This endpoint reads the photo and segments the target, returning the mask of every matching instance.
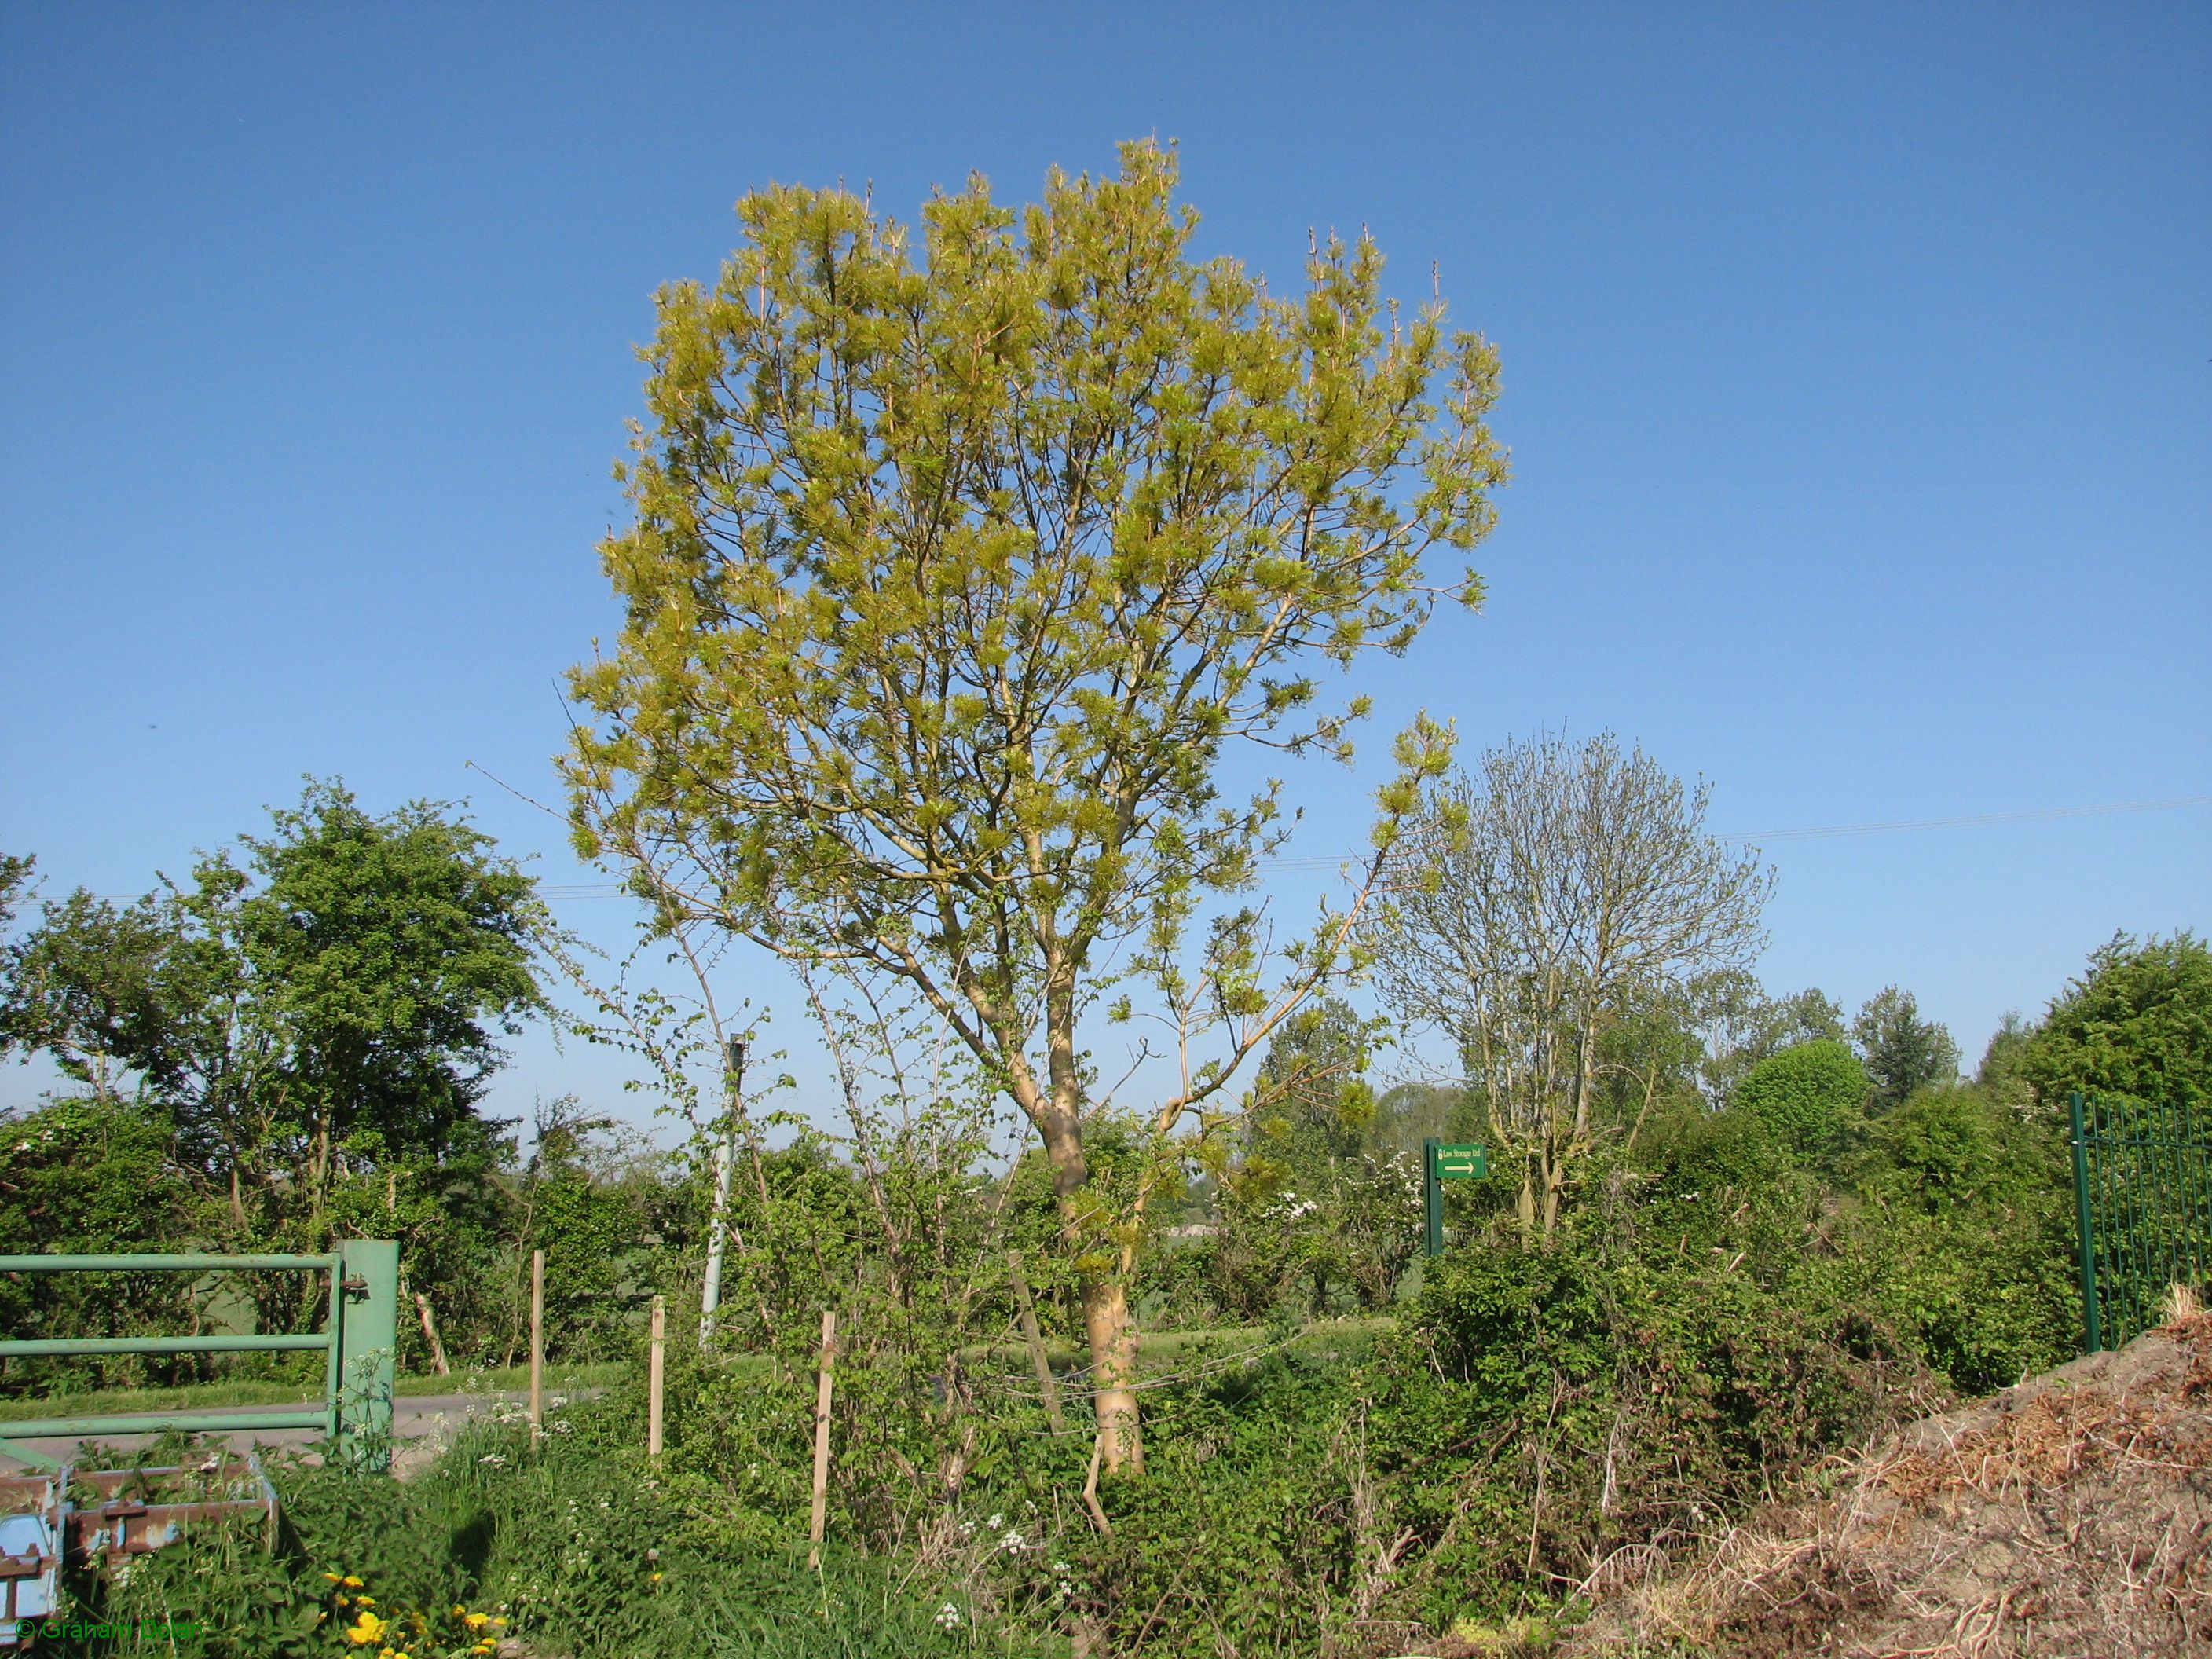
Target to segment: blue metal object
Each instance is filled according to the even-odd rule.
[[[0,1649],[21,1644],[60,1606],[60,1573],[65,1559],[96,1568],[114,1568],[175,1540],[186,1522],[259,1516],[265,1541],[275,1542],[277,1498],[257,1460],[250,1452],[240,1458],[227,1454],[203,1467],[85,1472],[64,1465],[46,1474],[0,1478]]]

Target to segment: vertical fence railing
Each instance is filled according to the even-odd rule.
[[[33,1467],[58,1467],[56,1460],[14,1441],[159,1432],[167,1429],[210,1433],[319,1427],[351,1466],[380,1471],[388,1465],[397,1330],[398,1244],[392,1241],[349,1240],[331,1254],[224,1255],[161,1254],[0,1255],[0,1273],[46,1274],[70,1272],[174,1272],[307,1271],[328,1275],[325,1328],[319,1333],[0,1340],[0,1359],[78,1356],[158,1355],[233,1352],[325,1352],[323,1402],[319,1407],[0,1419],[0,1451]]]
[[[2212,1126],[2191,1101],[2157,1103],[2086,1097],[2075,1092],[2069,1103],[2085,1352],[2094,1352],[2122,1346],[2158,1321],[2164,1299],[2174,1285],[2201,1288],[2212,1268]]]

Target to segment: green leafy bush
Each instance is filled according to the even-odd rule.
[[[1753,1066],[1736,1085],[1729,1104],[1758,1115],[1802,1164],[1813,1164],[1836,1150],[1868,1097],[1870,1085],[1865,1069],[1844,1042],[1821,1039],[1787,1048]]]

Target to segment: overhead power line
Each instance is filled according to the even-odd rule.
[[[1717,839],[1749,843],[1918,830],[1977,827],[2196,807],[2212,805],[2212,794],[2197,794],[2160,799],[2027,810],[1945,817],[1834,825],[1802,826],[1724,833]],[[1267,868],[1280,871],[1334,870],[1359,855],[1346,854],[1334,855],[1279,856],[1267,861]],[[617,896],[624,890],[614,884],[573,884],[541,886],[540,896],[553,901]]]
[[[1903,830],[1972,827],[2163,810],[2212,805],[2212,795],[2201,794],[2155,800],[2116,803],[2081,806],[2048,808],[1942,818],[1894,821],[1859,824],[1784,828],[1734,833],[1718,837],[1724,840],[1754,842],[1859,835]]]

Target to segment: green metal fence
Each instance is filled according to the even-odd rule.
[[[57,1460],[15,1443],[23,1440],[154,1433],[170,1429],[210,1433],[319,1427],[350,1466],[380,1473],[388,1468],[397,1331],[398,1246],[394,1241],[349,1240],[329,1255],[0,1255],[1,1273],[304,1271],[327,1274],[328,1297],[325,1330],[308,1334],[0,1340],[0,1358],[250,1352],[325,1352],[324,1401],[313,1407],[0,1420],[0,1451],[34,1468],[56,1468]]]
[[[2157,1103],[2084,1097],[2077,1093],[2069,1097],[2086,1352],[2120,1346],[2159,1321],[2163,1300],[2173,1285],[2201,1287],[2212,1267],[2212,1130],[2191,1102]]]

